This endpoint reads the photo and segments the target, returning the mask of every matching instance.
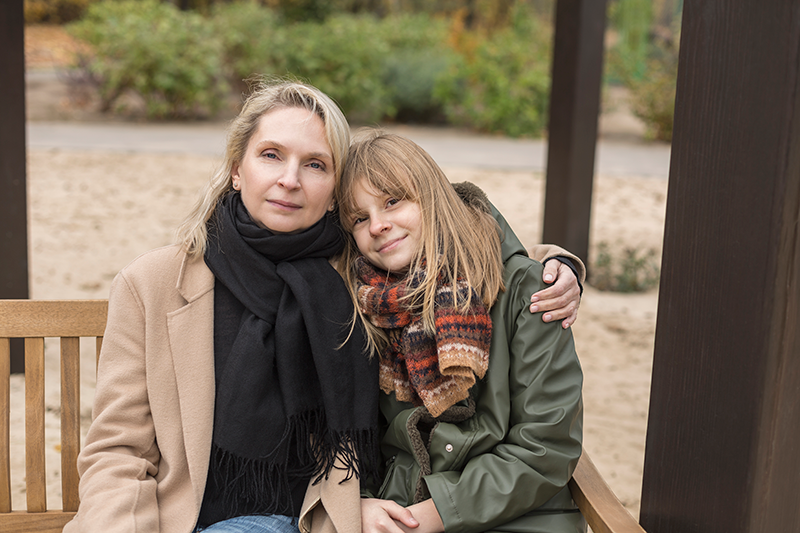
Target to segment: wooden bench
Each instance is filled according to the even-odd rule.
[[[96,338],[96,354],[99,358],[107,313],[107,300],[0,300],[0,531],[7,533],[36,532],[59,532],[74,515],[79,503],[76,461],[80,448],[80,337]],[[621,504],[595,467],[585,451],[569,484],[573,497],[594,533],[644,533],[643,529]],[[61,396],[60,400],[62,509],[47,510],[44,425],[45,403],[44,368],[44,337],[60,337]],[[10,464],[10,338],[25,338],[25,473],[27,506],[25,510],[12,510]]]

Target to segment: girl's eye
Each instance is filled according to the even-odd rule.
[[[398,203],[400,201],[397,199],[393,198],[389,198],[386,203],[388,207],[389,206],[392,206]]]
[[[362,222],[366,221],[368,219],[365,217],[356,217],[355,219],[354,217],[353,224],[354,226],[357,225]]]

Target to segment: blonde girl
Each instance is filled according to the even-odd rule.
[[[366,322],[368,341],[379,355],[381,397],[380,406],[385,423],[381,445],[384,464],[383,483],[362,500],[362,531],[367,532],[503,531],[550,532],[583,531],[585,527],[566,486],[581,452],[582,426],[581,388],[582,375],[570,331],[553,323],[544,323],[529,312],[530,296],[543,288],[541,263],[528,258],[523,248],[478,188],[467,183],[454,188],[432,158],[415,143],[396,135],[370,132],[353,142],[337,194],[343,226],[352,234],[339,266],[356,306],[356,316]]]

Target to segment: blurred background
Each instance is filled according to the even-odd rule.
[[[252,75],[293,76],[319,87],[338,102],[352,123],[403,123],[447,125],[516,137],[536,137],[546,134],[555,0],[25,0],[27,70],[54,69],[69,92],[54,112],[68,118],[110,117],[139,120],[192,120],[227,119],[235,114]],[[609,0],[606,46],[604,108],[624,103],[643,122],[645,137],[669,142],[671,136],[682,0]]]

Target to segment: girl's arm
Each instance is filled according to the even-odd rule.
[[[582,374],[570,331],[551,324],[544,323],[528,311],[529,295],[541,289],[543,270],[540,264],[521,257],[511,259],[507,265],[506,290],[492,309],[493,333],[490,368],[479,390],[475,423],[504,432],[502,442],[470,457],[462,469],[437,472],[424,478],[447,531],[469,533],[489,530],[540,507],[566,488],[581,452],[582,429],[582,407],[581,398]],[[438,431],[431,436],[431,448],[445,446]]]
[[[145,371],[145,329],[144,318],[139,302],[124,276],[120,274],[115,278],[110,294],[108,320],[97,375],[97,384],[92,424],[87,437],[86,445],[78,458],[78,468],[80,475],[80,506],[75,520],[67,525],[64,531],[99,532],[151,532],[160,530],[155,477],[160,456],[155,437],[155,431],[148,400]]]

